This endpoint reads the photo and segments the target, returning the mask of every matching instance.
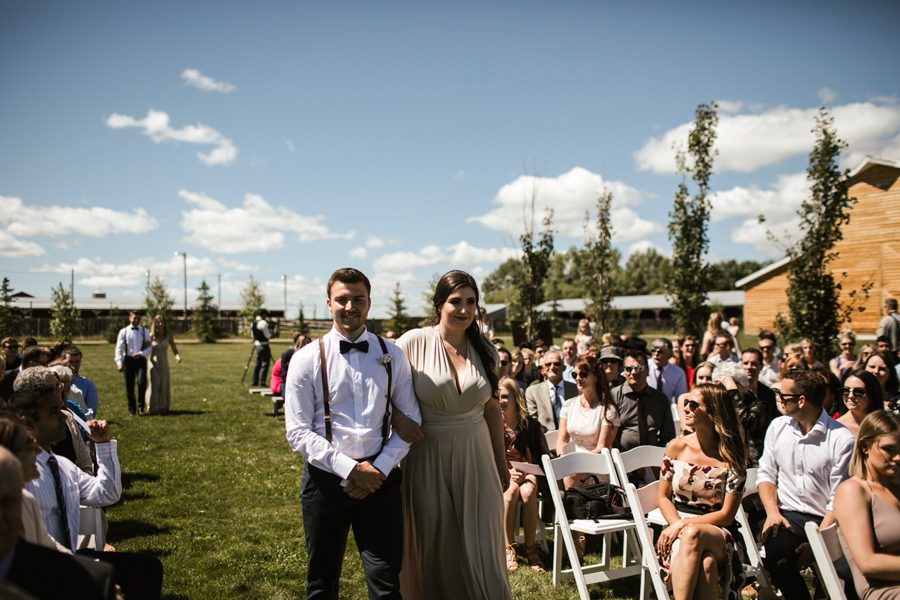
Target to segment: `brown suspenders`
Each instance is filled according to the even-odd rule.
[[[327,374],[327,363],[325,354],[323,336],[318,339],[320,359],[324,409],[325,435],[326,439],[330,444],[332,441],[332,428],[330,408],[330,397]],[[389,360],[384,365],[387,372],[388,382],[386,398],[386,410],[383,418],[382,429],[383,445],[387,441],[390,423],[390,414],[392,395],[392,367]],[[385,341],[379,336],[377,336],[382,350],[385,355],[390,356]]]

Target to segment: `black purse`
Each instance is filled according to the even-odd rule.
[[[624,489],[616,485],[606,482],[601,482],[595,474],[582,480],[581,484],[564,491],[563,503],[567,519],[592,519],[615,518],[631,516]],[[594,483],[586,483],[590,478],[594,478]]]

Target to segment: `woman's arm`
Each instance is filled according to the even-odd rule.
[[[602,422],[597,447],[591,452],[599,454],[603,448],[611,448],[618,431],[618,426],[613,425],[604,419]]]
[[[169,338],[171,347],[177,363],[181,363],[181,358],[176,345],[174,338],[170,334]]]
[[[570,440],[570,438],[567,429],[567,418],[560,417],[557,437],[556,442],[556,450],[557,456],[563,456],[563,450]]]
[[[862,574],[867,577],[900,582],[900,556],[883,553],[875,551],[875,540],[872,532],[871,499],[868,492],[860,481],[854,478],[844,482],[838,487],[834,502],[834,514],[854,561]]]
[[[727,526],[732,524],[737,511],[740,506],[743,495],[742,493],[725,493],[723,507],[719,510],[697,515],[693,515],[685,520],[695,523],[702,524],[707,524],[719,526]]]
[[[484,404],[484,418],[489,429],[494,457],[503,491],[508,488],[510,480],[510,475],[505,456],[504,427],[499,401],[494,395]]]

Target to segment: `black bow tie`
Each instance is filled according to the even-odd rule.
[[[136,326],[132,326],[131,328],[132,330],[136,330],[139,328]]]
[[[340,340],[340,354],[347,354],[350,350],[355,349],[363,353],[367,353],[369,348],[369,342],[366,340],[355,343],[349,342],[344,340]]]

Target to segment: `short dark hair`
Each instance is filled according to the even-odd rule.
[[[643,364],[647,364],[647,358],[646,354],[640,351],[634,350],[629,350],[624,354],[623,363],[625,358],[632,358],[638,361]]]
[[[763,330],[758,333],[758,340],[769,340],[773,342],[773,344],[777,344],[777,340],[775,335],[772,331]]]
[[[74,345],[68,345],[63,347],[59,354],[60,356],[64,356],[68,355],[73,356],[82,355],[82,353],[78,347]]]
[[[886,308],[891,309],[889,310],[897,311],[898,309],[898,300],[895,298],[890,298],[886,299],[884,304]]]
[[[367,291],[367,295],[371,296],[371,284],[368,278],[360,271],[354,268],[347,267],[338,269],[332,273],[327,283],[326,295],[330,299],[330,290],[335,282],[340,282],[346,284],[364,283]]]
[[[794,393],[803,395],[813,404],[820,407],[824,404],[826,381],[817,373],[808,369],[792,369],[785,374],[784,379],[793,381],[794,385]]]
[[[31,363],[38,362],[39,357],[42,355],[46,355],[49,361],[50,353],[49,348],[38,346],[30,346],[22,352],[22,359],[21,363],[23,367]]]
[[[141,316],[141,311],[137,309],[133,309],[128,312],[129,316],[133,315],[137,316]]]
[[[763,360],[762,353],[759,349],[754,347],[743,349],[742,354],[751,353],[755,355],[760,362],[764,361]]]
[[[883,335],[876,337],[876,344],[879,343],[886,343],[890,346],[892,346],[892,342],[889,336]]]

